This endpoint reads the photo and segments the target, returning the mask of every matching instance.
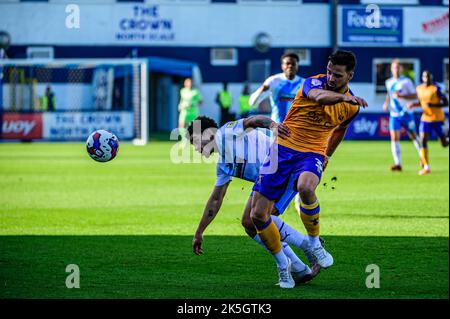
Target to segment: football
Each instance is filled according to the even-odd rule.
[[[91,133],[86,142],[87,151],[90,157],[96,161],[101,162],[107,162],[115,158],[117,154],[119,146],[119,141],[117,137],[112,133],[105,130],[97,130]]]

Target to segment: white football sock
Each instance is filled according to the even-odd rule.
[[[276,216],[272,215],[271,217],[273,222],[274,222],[280,232],[281,240],[286,242],[303,250],[307,249],[309,245],[309,241],[308,236],[304,235],[297,230],[290,226],[286,223],[280,218]]]
[[[267,251],[270,253],[270,252],[263,242],[258,234],[254,236],[253,239],[254,240],[259,244]]]
[[[420,157],[420,155],[421,143],[418,137],[417,136],[415,140],[413,140],[413,143],[417,150],[419,154]]]
[[[400,142],[398,141],[391,141],[391,150],[393,157],[395,165],[401,165],[401,155]]]
[[[282,242],[282,251],[286,257],[290,259],[292,263],[292,266],[295,271],[302,271],[304,270],[306,266],[289,246],[286,242]],[[279,254],[277,254],[273,256],[276,260],[277,264],[279,268],[286,268],[287,266],[287,260],[284,267],[280,267],[280,263],[283,264],[284,260],[282,256],[276,256]],[[254,240],[262,246],[267,252],[271,253],[262,241],[259,235],[258,234],[252,239]]]
[[[287,257],[284,253],[283,248],[281,251],[273,255],[274,257],[278,268],[283,269],[289,268],[288,267],[289,263]]]
[[[319,236],[308,236],[309,238],[309,242],[310,246],[314,248],[315,247],[321,246],[321,245],[320,241]]]
[[[297,193],[295,197],[295,207],[296,211],[300,214],[300,208],[301,202],[300,195]]]
[[[290,259],[292,264],[291,265],[293,271],[298,272],[302,271],[306,269],[306,265],[302,262],[292,249],[286,242],[282,242],[283,251],[286,256]]]

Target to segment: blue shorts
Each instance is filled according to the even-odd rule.
[[[297,193],[296,186],[297,180],[292,174],[287,184],[284,192],[280,198],[280,199],[275,202],[274,205],[280,215],[282,215],[285,211],[294,197],[295,197],[298,192]],[[250,195],[251,198],[253,195],[253,190]]]
[[[271,173],[261,173],[253,187],[253,191],[257,191],[270,200],[277,202],[286,202],[290,196],[296,196],[290,193],[284,197],[285,193],[290,191],[297,192],[297,181],[300,174],[306,171],[313,173],[321,180],[324,158],[324,156],[316,153],[308,152],[299,152],[281,145],[273,144],[269,153],[273,153],[273,148],[278,147],[278,157],[268,155],[261,169],[262,172],[264,167],[276,165],[276,171]],[[277,160],[277,163],[270,162]],[[281,207],[286,205],[280,205]]]
[[[441,138],[445,137],[444,126],[445,128],[444,121],[428,122],[421,121],[419,127],[419,132],[422,134],[431,134],[434,130],[440,139]]]
[[[401,116],[397,117],[390,116],[389,125],[389,130],[392,131],[400,131],[402,126],[403,127],[409,132],[415,133],[417,132],[415,120],[413,115],[409,113],[405,113]]]

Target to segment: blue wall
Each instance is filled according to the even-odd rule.
[[[133,48],[137,48],[138,57],[157,56],[168,58],[187,60],[197,63],[201,68],[202,76],[204,82],[243,82],[247,80],[247,62],[251,60],[271,59],[271,74],[281,72],[280,61],[280,57],[284,52],[284,48],[276,48],[272,49],[267,53],[262,54],[256,51],[252,48],[238,48],[238,54],[239,62],[237,66],[212,66],[210,62],[210,47],[160,47],[92,46],[55,46],[54,49],[55,58],[116,58],[131,57]],[[311,48],[311,66],[301,66],[299,74],[303,76],[308,76],[319,73],[325,72],[325,65],[327,58],[331,51],[329,48]],[[13,46],[8,51],[9,58],[26,58],[26,46]]]
[[[280,57],[284,52],[284,48],[273,48],[267,53],[262,54],[251,48],[238,48],[238,54],[239,62],[237,66],[211,66],[210,61],[210,47],[143,47],[121,46],[54,46],[55,58],[116,58],[131,57],[133,48],[137,48],[138,57],[157,56],[187,60],[197,63],[201,68],[204,82],[245,82],[247,75],[247,61],[261,59],[271,59],[271,74],[281,72],[280,65]],[[373,78],[372,73],[373,66],[372,61],[376,58],[420,58],[421,69],[429,69],[434,75],[437,82],[443,82],[443,60],[449,56],[447,48],[393,48],[353,47],[344,49],[352,50],[357,55],[358,65],[354,80],[356,82],[362,82],[371,83]],[[331,48],[311,48],[311,66],[301,66],[299,72],[300,76],[309,76],[325,72],[325,66],[328,55],[332,52]],[[26,46],[13,46],[8,51],[9,58],[26,58]]]

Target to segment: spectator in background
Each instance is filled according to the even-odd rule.
[[[243,90],[239,98],[240,112],[240,118],[245,118],[249,116],[249,112],[254,108],[249,102],[250,98],[250,91],[248,83],[245,83],[243,89]]]
[[[230,108],[232,104],[232,98],[231,94],[228,90],[228,84],[227,82],[223,82],[223,90],[219,91],[216,97],[216,102],[219,106],[221,111],[220,122],[220,126],[224,125],[227,122],[231,120],[230,115]]]
[[[55,96],[52,90],[50,85],[49,84],[46,88],[44,96],[42,97],[41,110],[45,112],[51,112],[55,111]]]
[[[180,101],[178,107],[179,113],[179,130],[183,129],[193,121],[199,114],[199,106],[203,103],[203,99],[199,91],[193,87],[192,79],[187,77],[184,81],[184,87],[180,91]]]

